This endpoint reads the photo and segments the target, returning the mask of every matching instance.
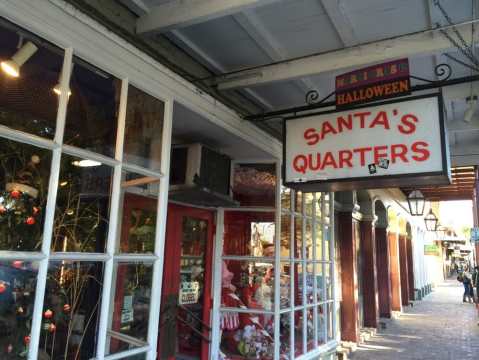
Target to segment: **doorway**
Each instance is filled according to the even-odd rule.
[[[214,228],[214,212],[212,211],[173,204],[169,204],[168,211],[163,279],[158,351],[158,359],[208,360],[210,340],[210,316],[212,304],[211,293]]]

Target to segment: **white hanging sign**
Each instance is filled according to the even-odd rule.
[[[366,106],[356,107],[350,110],[325,112],[319,114],[286,120],[284,126],[284,151],[283,168],[285,184],[290,187],[308,191],[331,191],[398,186],[407,186],[425,184],[449,184],[449,158],[444,127],[442,97],[437,94],[410,98],[402,101],[392,101]]]

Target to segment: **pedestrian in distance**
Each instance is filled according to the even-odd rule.
[[[464,272],[463,274],[458,276],[457,280],[462,283],[464,287],[463,302],[466,302],[473,303],[473,296],[471,296],[472,285],[471,280]]]

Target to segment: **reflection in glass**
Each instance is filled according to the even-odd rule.
[[[327,305],[328,312],[327,313],[327,331],[328,341],[334,340],[333,318],[334,304],[333,302],[329,302]]]
[[[124,155],[124,161],[140,166],[160,171],[162,138],[164,115],[164,102],[163,102],[131,85],[129,85],[126,117],[125,124]]]
[[[291,189],[283,186],[281,186],[281,208],[289,211],[290,209],[291,211],[291,196],[292,192]]]
[[[28,340],[30,335],[31,321],[33,311],[38,263],[18,260],[12,261],[0,261],[0,350],[0,357],[5,360],[26,358],[28,350]]]
[[[318,345],[324,344],[326,342],[325,339],[326,338],[325,333],[325,325],[326,313],[325,309],[327,305],[324,304],[317,306],[318,328],[317,327],[318,339]]]
[[[323,230],[322,232],[323,227],[321,223],[318,221],[316,221],[315,228],[315,238],[316,256],[316,260],[322,260],[323,252],[323,244],[322,240]]]
[[[314,349],[314,307],[311,307],[306,309],[306,321],[307,321],[306,325],[306,329],[307,335],[306,333],[307,339],[306,337],[307,347],[307,351],[310,351]]]
[[[315,272],[317,287],[317,302],[325,301],[325,297],[323,292],[325,281],[323,274],[324,274],[323,269],[323,263],[317,263],[313,266],[315,266]]]
[[[220,349],[227,359],[244,360],[254,359],[271,360],[274,358],[274,338],[273,315],[265,315],[241,314],[239,322],[236,326],[222,326]],[[230,312],[221,312],[221,319],[228,319],[232,316]]]
[[[111,336],[109,353],[111,354],[132,348],[137,347],[139,343],[146,342],[148,329],[152,279],[152,264],[122,263],[118,263],[115,267],[116,283],[114,295],[113,309],[113,315],[109,335]],[[122,334],[140,341],[135,341],[127,342],[127,338],[121,337]]]
[[[325,243],[324,256],[324,260],[327,261],[331,261],[332,259],[331,260],[330,237],[330,230],[329,226],[325,226],[323,235],[325,239]]]
[[[242,255],[262,257],[274,257],[275,214],[267,212],[256,212],[226,211],[224,218],[224,255]]]
[[[124,253],[153,253],[155,242],[157,215],[157,192],[156,187],[159,181],[157,178],[143,176],[123,171],[122,176],[120,200],[122,204],[121,209],[122,216],[119,252]]]
[[[303,348],[303,343],[305,339],[303,329],[304,315],[303,310],[299,310],[294,312],[294,326],[295,338],[294,336],[295,342],[295,357],[297,357],[303,354],[304,353]]]
[[[93,357],[95,348],[95,336],[97,329],[97,320],[99,313],[101,295],[103,263],[89,262],[53,261],[49,264],[42,322],[39,359],[83,359]]]
[[[295,212],[299,213],[303,213],[302,205],[303,203],[303,195],[301,191],[295,191],[294,204],[294,208]]]
[[[310,216],[314,215],[313,214],[313,213],[314,193],[306,193],[304,194],[305,210],[305,215]]]
[[[325,264],[325,272],[326,276],[325,280],[326,292],[327,299],[333,299],[333,294],[332,287],[333,283],[332,270],[332,266],[329,264]]]
[[[281,309],[290,307],[291,299],[291,263],[287,262],[281,262],[280,277],[280,305]]]
[[[305,231],[304,233],[306,257],[307,260],[312,260],[314,259],[313,246],[313,229],[312,222],[310,219],[304,218],[305,224]]]
[[[32,146],[0,138],[0,250],[32,251],[39,250],[41,246],[45,208],[47,199],[47,193],[50,171],[51,155],[49,151]]]
[[[30,47],[31,51],[21,66],[17,77],[12,76],[0,69],[0,124],[22,131],[46,138],[53,138],[55,132],[58,103],[58,97],[53,90],[54,86],[58,83],[63,61],[63,51],[55,46],[44,41],[38,41],[36,37],[31,37],[22,30],[22,35],[18,32],[0,26],[0,61],[4,64],[12,59],[19,50]]]
[[[68,103],[64,139],[64,143],[113,157],[115,150],[117,127],[117,119],[120,97],[121,81],[75,56],[73,62],[73,68],[70,81],[71,96]]]
[[[294,249],[294,257],[297,258],[303,258],[303,235],[302,228],[303,218],[301,217],[295,217],[294,222],[294,232],[295,236]]]
[[[274,297],[274,271],[273,264],[270,263],[236,260],[223,261],[223,267],[222,272],[223,276],[222,297],[222,307],[229,307],[249,308],[258,310],[273,311]]]
[[[281,218],[281,252],[280,256],[283,258],[289,258],[290,256],[291,245],[292,241],[291,236],[291,216],[289,215],[282,215]]]
[[[61,160],[60,173],[53,233],[52,250],[62,252],[104,252],[108,229],[112,174],[112,168],[103,164],[63,154]]]
[[[300,306],[304,304],[303,293],[302,294],[303,288],[303,281],[304,271],[302,263],[294,263],[294,283],[293,281],[294,290],[295,306]]]
[[[242,206],[275,207],[275,192],[277,180],[276,175],[276,169],[275,164],[238,164],[234,166],[233,175],[233,186],[232,190],[234,199],[240,202],[241,207]]]
[[[305,292],[306,300],[307,304],[311,304],[314,303],[314,276],[313,272],[314,264],[312,263],[307,263],[306,266],[306,294]]]
[[[286,313],[280,314],[280,358],[283,360],[287,360],[292,358],[290,357],[291,351],[291,313],[290,312]]]

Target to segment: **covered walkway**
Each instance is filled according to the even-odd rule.
[[[477,323],[477,317],[474,305],[462,303],[462,285],[455,280],[450,280],[436,288],[434,292],[422,301],[416,302],[414,307],[406,309],[399,319],[389,320],[385,330],[379,330],[378,334],[360,346],[356,352],[349,357],[354,360],[427,359],[442,360],[479,359],[479,327]]]

